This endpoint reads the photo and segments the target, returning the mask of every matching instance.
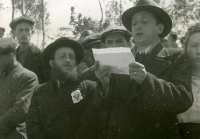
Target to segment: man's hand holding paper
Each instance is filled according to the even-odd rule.
[[[95,60],[99,62],[97,63],[96,61],[96,67],[98,66],[98,70],[96,69],[95,72],[95,73],[97,77],[104,85],[105,86],[107,86],[109,81],[110,73],[131,75],[130,76],[131,79],[136,81],[138,84],[142,84],[144,80],[146,77],[146,71],[145,66],[137,62],[135,62],[135,60],[130,49],[131,48],[117,47],[115,48],[96,49],[93,49],[93,52]],[[106,81],[105,79],[106,77]]]

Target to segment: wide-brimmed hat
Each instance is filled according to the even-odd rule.
[[[131,35],[132,37],[131,33],[122,26],[121,26],[113,25],[115,26],[111,26],[104,30],[101,35],[101,41],[104,42],[107,35],[113,33],[120,33],[124,34],[125,37],[129,39],[130,39]]]
[[[76,57],[77,64],[79,64],[82,60],[84,56],[84,51],[82,45],[81,45],[76,41],[72,39],[65,37],[61,37],[63,38],[60,38],[56,40],[52,43],[47,46],[44,50],[42,54],[42,56],[44,63],[48,68],[49,66],[50,68],[49,61],[51,58],[51,57],[58,48],[65,47],[69,47],[73,49],[75,53]]]
[[[21,16],[17,18],[15,18],[15,19],[11,21],[10,26],[12,30],[14,30],[17,24],[21,22],[26,22],[32,25],[34,25],[34,21],[31,19],[27,17]]]
[[[159,18],[164,25],[164,29],[162,33],[161,35],[160,33],[160,38],[162,38],[168,35],[172,28],[172,21],[170,17],[167,12],[160,8],[157,3],[152,0],[140,0],[135,7],[130,8],[123,13],[122,16],[122,22],[126,29],[132,32],[132,24],[131,26],[132,18],[133,14],[134,14],[140,11],[147,11],[152,13]]]

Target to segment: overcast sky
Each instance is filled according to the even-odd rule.
[[[75,6],[75,11],[78,12],[82,13],[83,15],[92,17],[93,19],[100,20],[101,18],[101,14],[99,5],[98,0],[43,0],[47,2],[48,2],[47,8],[50,14],[50,21],[51,23],[48,28],[50,35],[54,35],[59,27],[68,26],[70,19],[70,15],[71,13],[70,8],[71,6]],[[2,10],[0,8],[0,26],[4,27],[6,28],[6,32],[4,37],[9,35],[10,30],[9,23],[11,22],[12,8],[11,4],[11,0],[0,0],[0,3],[4,3],[3,7],[6,9]],[[133,4],[128,1],[130,0],[127,0],[127,4],[124,7],[124,9],[127,9],[133,6]],[[110,1],[108,0],[101,0],[102,4],[102,7],[105,7],[106,3],[103,1]],[[19,16],[21,15],[16,15],[15,18]],[[170,1],[172,0],[168,0],[166,1]],[[69,36],[71,36],[70,33]]]

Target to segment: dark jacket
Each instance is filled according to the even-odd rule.
[[[36,46],[32,44],[30,44],[30,48],[28,48],[27,53],[25,59],[23,63],[20,61],[19,60],[19,55],[20,57],[19,52],[19,48],[18,46],[16,57],[18,61],[22,64],[22,66],[35,73],[37,76],[40,84],[49,81],[51,76],[50,75],[50,69],[45,66],[44,65],[42,59],[42,51]]]
[[[29,139],[46,139],[44,138],[51,139],[69,139],[73,138],[90,139],[94,139],[98,137],[98,111],[94,105],[93,100],[93,95],[94,89],[96,84],[94,82],[88,81],[68,83],[63,87],[56,91],[56,81],[50,80],[49,82],[41,86],[34,94],[31,103],[26,122],[27,126],[27,134]],[[83,99],[77,103],[73,103],[71,93],[78,89],[82,93]]]
[[[94,96],[96,106],[102,110],[106,110],[110,112],[109,125],[107,135],[108,138],[126,138],[135,139],[150,138],[154,139],[179,137],[178,125],[178,121],[176,117],[178,113],[186,111],[192,104],[193,100],[192,95],[190,91],[191,87],[191,77],[189,68],[185,60],[184,56],[178,56],[181,54],[181,50],[163,48],[161,44],[158,44],[150,51],[144,63],[145,68],[147,72],[147,76],[142,85],[138,85],[135,81],[130,81],[130,77],[127,75],[119,75],[113,74],[111,75],[110,84],[107,96],[105,98],[101,96],[100,91],[98,85],[95,91]]]
[[[32,72],[24,68],[19,64],[18,64],[5,79],[3,83],[4,84],[0,84],[0,138],[3,139],[24,139],[28,137],[26,137],[25,122],[26,114],[27,114],[30,103],[31,97],[34,89],[38,84],[37,76]]]

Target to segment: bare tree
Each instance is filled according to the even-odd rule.
[[[12,4],[12,21],[14,19],[15,9],[15,0],[11,0]]]

